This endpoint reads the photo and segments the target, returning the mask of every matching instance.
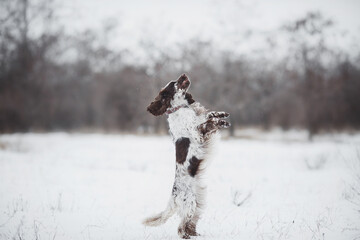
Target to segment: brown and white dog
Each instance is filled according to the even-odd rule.
[[[153,102],[148,106],[147,110],[155,116],[159,116],[166,113],[168,117],[170,132],[176,147],[176,165],[175,180],[172,191],[171,197],[166,209],[162,212],[152,217],[145,219],[142,223],[148,226],[157,226],[166,222],[176,211],[181,218],[181,222],[178,228],[178,233],[180,237],[188,239],[192,236],[198,236],[196,226],[205,204],[205,187],[201,177],[205,169],[212,142],[220,128],[226,128],[231,125],[223,119],[230,115],[225,112],[210,112],[198,103],[194,101],[191,95],[187,91],[190,85],[190,80],[184,73],[175,81],[170,81],[160,92]]]

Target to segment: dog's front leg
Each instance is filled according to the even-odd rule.
[[[222,111],[219,112],[215,111],[210,111],[212,112],[207,113],[206,117],[207,119],[216,118],[221,118],[221,119],[229,117],[230,115],[229,113]]]
[[[220,128],[228,128],[230,125],[230,123],[222,119],[216,118],[217,117],[212,117],[205,122],[201,124],[197,127],[197,129],[199,132],[202,139],[200,140],[203,142],[205,141],[214,133]]]
[[[210,119],[205,122],[201,124],[197,127],[197,129],[199,132],[201,138],[201,142],[205,142],[209,137],[212,133],[216,132],[217,128],[212,119]]]

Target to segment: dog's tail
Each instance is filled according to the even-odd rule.
[[[170,201],[166,209],[162,212],[158,214],[148,218],[144,219],[142,223],[147,226],[158,226],[165,223],[175,212],[176,209],[173,202],[171,201]]]

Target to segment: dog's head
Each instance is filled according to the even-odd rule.
[[[191,105],[194,101],[192,98],[191,94],[187,93],[191,83],[188,77],[184,73],[175,81],[170,81],[165,87],[161,89],[158,95],[155,99],[147,108],[148,111],[154,115],[157,116],[163,115],[167,111],[170,109],[182,106],[183,105]]]

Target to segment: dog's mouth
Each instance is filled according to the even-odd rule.
[[[180,86],[181,89],[187,89],[189,87],[190,83],[190,81],[188,80],[186,80],[182,82]]]
[[[182,75],[181,75],[177,82],[177,85],[179,89],[186,90],[190,85],[190,81],[188,77],[184,74]]]

